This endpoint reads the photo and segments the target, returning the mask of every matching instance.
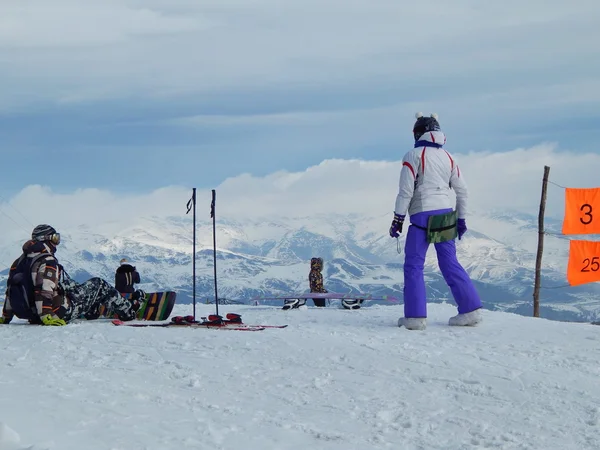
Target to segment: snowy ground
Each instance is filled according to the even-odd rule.
[[[425,332],[411,331],[395,326],[403,306],[382,306],[350,311],[328,308],[286,312],[267,306],[221,306],[220,312],[241,312],[246,323],[289,323],[289,328],[250,332],[211,330],[116,327],[104,321],[82,322],[63,327],[40,327],[17,324],[0,327],[0,449],[64,450],[205,449],[265,450],[436,449],[600,449],[600,326],[562,323],[485,310],[485,323],[476,328],[460,329],[447,327],[447,318],[455,312],[451,305],[430,305],[429,327]],[[214,305],[198,305],[198,316],[214,312]],[[175,314],[191,313],[191,305],[175,309]]]

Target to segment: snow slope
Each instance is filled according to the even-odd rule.
[[[589,324],[564,323],[484,310],[485,322],[477,328],[460,329],[447,327],[446,321],[456,311],[450,304],[432,304],[429,308],[429,327],[425,332],[411,331],[395,326],[403,306],[374,306],[354,312],[332,308],[282,312],[277,306],[221,306],[220,313],[239,311],[247,323],[288,323],[288,328],[251,332],[211,330],[116,327],[104,321],[74,323],[66,327],[36,327],[18,323],[0,327],[0,357],[3,363],[0,375],[0,449],[64,450],[205,449],[257,450],[444,449],[600,449],[599,429],[600,419],[600,328]],[[214,312],[214,305],[197,305],[197,316]],[[174,314],[190,314],[191,305],[179,305]]]

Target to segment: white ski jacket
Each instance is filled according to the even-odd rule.
[[[395,213],[401,215],[412,215],[422,212],[449,208],[456,209],[459,218],[466,218],[468,190],[467,186],[458,166],[451,154],[441,147],[447,142],[444,133],[440,131],[426,132],[415,145],[416,147],[404,155],[399,184],[399,192],[396,199],[395,208]],[[453,189],[456,195],[455,202],[451,191]]]

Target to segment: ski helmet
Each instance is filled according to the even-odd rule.
[[[413,127],[413,133],[416,142],[420,137],[427,132],[435,131],[439,131],[441,129],[439,124],[437,120],[439,116],[435,113],[431,113],[430,117],[424,117],[422,113],[418,112],[415,116],[417,120],[416,121]]]
[[[32,232],[31,236],[33,240],[40,241],[49,241],[55,245],[58,245],[60,242],[60,235],[55,228],[49,225],[45,224],[41,224],[36,226]]]

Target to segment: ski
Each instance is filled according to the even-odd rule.
[[[241,327],[261,328],[265,328],[282,329],[288,327],[288,325],[287,324],[281,325],[275,325],[255,324],[235,323],[226,322],[220,326],[231,328],[236,326]]]
[[[227,326],[236,325],[253,327],[272,328],[285,328],[288,326],[287,324],[283,325],[274,325],[254,324],[250,325],[243,323],[241,319],[241,315],[233,313],[226,313],[226,319],[222,319],[222,317],[214,315],[210,315],[206,318],[209,322],[216,321],[218,322],[219,320]]]
[[[253,324],[247,324],[243,323],[240,314],[228,313],[225,320],[222,316],[216,315],[209,315],[206,317],[201,317],[202,321],[201,323],[208,326],[243,327],[277,328],[285,328],[289,325],[275,325]],[[191,316],[176,316],[171,319],[174,323],[183,322],[194,322],[194,318]]]
[[[266,329],[265,327],[251,326],[244,325],[240,326],[218,325],[212,323],[196,322],[184,322],[176,323],[172,322],[164,323],[154,323],[124,322],[118,319],[113,319],[112,323],[117,326],[140,327],[157,327],[166,328],[170,327],[189,328],[213,329],[220,330],[245,331],[261,331]]]
[[[113,325],[139,327],[147,327],[151,326],[162,327],[183,327],[206,328],[224,329],[252,331],[259,331],[268,328],[285,328],[289,325],[250,325],[242,322],[241,315],[229,312],[224,320],[222,316],[216,315],[210,315],[206,317],[201,317],[201,321],[195,320],[193,316],[175,316],[171,318],[171,322],[163,323],[156,323],[124,322],[118,319],[112,321]]]

